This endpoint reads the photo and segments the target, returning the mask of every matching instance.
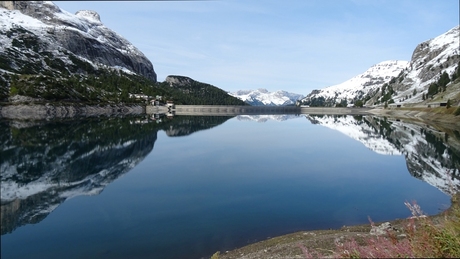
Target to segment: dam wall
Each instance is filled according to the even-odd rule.
[[[286,114],[309,114],[342,115],[362,115],[369,114],[370,109],[364,108],[334,107],[308,107],[286,106],[245,106],[223,105],[176,105],[170,108],[163,106],[146,106],[146,114],[171,113],[175,115],[190,115],[213,116],[226,116],[249,115],[263,115]]]

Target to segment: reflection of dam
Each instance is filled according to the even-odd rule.
[[[279,114],[320,114],[343,115],[350,114],[354,115],[361,114],[369,114],[367,108],[358,108],[314,107],[281,106],[244,106],[222,105],[175,105],[174,114],[177,115],[203,115],[214,116],[218,115],[223,116],[248,115]],[[153,109],[149,109],[147,105],[146,112],[154,113]]]
[[[228,115],[255,114],[285,114],[300,113],[300,108],[293,106],[236,106],[230,105],[226,106],[214,105],[175,105],[175,114],[178,115]]]

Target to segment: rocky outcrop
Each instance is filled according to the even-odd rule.
[[[170,75],[165,78],[165,82],[169,84],[170,87],[181,87],[188,86],[195,82],[196,81],[188,77],[175,75]]]

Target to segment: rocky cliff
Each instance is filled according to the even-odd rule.
[[[157,77],[152,64],[138,49],[120,35],[105,26],[96,12],[85,10],[72,14],[62,10],[51,2],[47,1],[1,1],[0,6],[0,69],[9,73],[32,74],[49,73],[57,75],[71,73],[88,73],[101,68],[111,68],[141,75],[155,82]]]

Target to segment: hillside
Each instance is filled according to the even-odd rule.
[[[192,105],[247,105],[246,103],[230,95],[223,90],[212,85],[205,83],[199,82],[188,77],[175,75],[169,75],[161,85],[163,89],[168,88],[174,91],[174,96],[177,104]]]
[[[302,100],[302,104],[313,106],[338,106],[336,105],[345,106],[351,104],[378,89],[402,72],[407,67],[408,63],[407,61],[399,61],[395,60],[393,61],[385,61],[373,66],[363,73],[352,78],[340,84],[327,87],[321,90],[314,90]]]

